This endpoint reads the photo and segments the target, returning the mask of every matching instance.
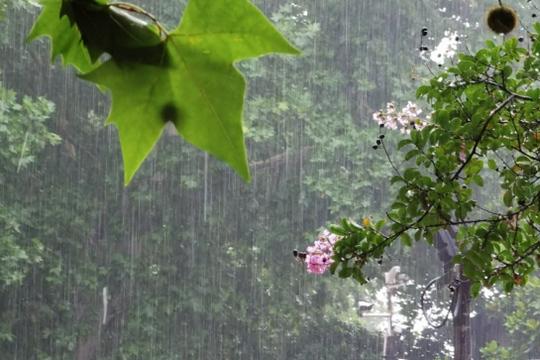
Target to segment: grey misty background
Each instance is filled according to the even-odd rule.
[[[342,217],[382,217],[392,193],[388,180],[392,173],[382,154],[371,149],[379,130],[370,115],[391,100],[403,105],[414,98],[414,90],[429,73],[418,52],[421,27],[427,27],[433,39],[425,39],[426,46],[434,47],[447,29],[458,31],[472,50],[491,35],[483,28],[483,12],[496,1],[298,0],[254,1],[304,54],[299,58],[274,56],[239,64],[249,82],[245,112],[245,127],[253,181],[246,185],[226,167],[167,131],[128,188],[123,188],[121,155],[115,128],[102,126],[110,104],[108,98],[57,63],[49,65],[49,42],[44,40],[28,44],[24,40],[39,10],[28,0],[0,0],[4,15],[0,24],[1,57],[0,138],[0,347],[1,359],[83,359],[382,359],[381,320],[358,317],[357,300],[378,301],[384,272],[397,264],[413,281],[399,293],[402,320],[401,345],[403,359],[444,359],[450,357],[451,324],[434,332],[428,328],[412,331],[421,323],[418,302],[422,286],[443,271],[434,249],[420,244],[409,250],[396,246],[380,265],[368,269],[373,282],[362,287],[349,280],[308,275],[292,256],[293,248],[303,249],[316,237],[320,228]],[[540,285],[537,279],[511,297],[496,294],[475,301],[473,325],[474,359],[540,359]],[[175,24],[186,1],[137,1],[171,27]],[[533,3],[513,1],[525,23],[530,23]],[[107,313],[104,320],[103,292],[107,296]],[[398,141],[400,134],[388,135],[390,143]]]

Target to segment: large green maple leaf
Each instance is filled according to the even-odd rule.
[[[178,131],[187,141],[226,162],[245,179],[250,179],[242,128],[242,117],[245,87],[245,80],[233,64],[237,61],[274,52],[294,54],[298,53],[255,6],[247,0],[190,0],[185,10],[180,25],[162,39],[152,24],[142,24],[142,31],[136,26],[138,21],[127,23],[136,27],[126,32],[126,25],[115,29],[118,19],[110,20],[109,7],[90,0],[72,0],[73,9],[64,7],[53,0],[44,0],[45,8],[33,31],[33,36],[46,34],[52,37],[54,43],[63,37],[49,25],[41,25],[46,20],[55,21],[65,29],[82,31],[81,41],[73,46],[85,45],[86,58],[96,62],[102,52],[108,53],[112,57],[81,77],[111,90],[112,94],[112,108],[107,121],[118,127],[124,161],[125,184],[129,183],[133,176],[155,144],[167,123],[172,122]],[[104,27],[115,34],[116,38],[104,37],[99,33]],[[94,6],[88,13],[86,4],[82,14],[79,7],[81,2]],[[52,11],[53,6],[59,18],[44,14]],[[71,55],[72,47],[66,52],[60,52],[64,57]],[[76,61],[70,60],[75,65],[80,65]],[[95,20],[90,22],[88,14]],[[63,10],[66,16],[59,16]],[[138,40],[142,33],[144,40]],[[65,22],[67,16],[71,21]]]

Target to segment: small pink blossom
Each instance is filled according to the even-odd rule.
[[[324,230],[313,244],[307,248],[307,252],[305,260],[308,272],[314,274],[322,274],[330,267],[333,262],[332,255],[333,257],[333,245],[342,238],[326,230]]]
[[[308,254],[306,257],[307,271],[314,274],[323,274],[327,269],[330,265],[332,261],[328,256],[324,255],[313,254],[313,255]]]
[[[466,146],[464,142],[462,142],[460,148],[459,158],[463,164],[466,161],[467,157],[467,150]]]
[[[379,124],[389,129],[398,130],[402,133],[409,134],[412,129],[419,130],[423,129],[427,124],[429,115],[425,120],[419,117],[422,111],[416,104],[409,101],[405,107],[400,111],[398,112],[394,103],[387,103],[386,109],[385,111],[381,110],[373,114],[373,120]]]

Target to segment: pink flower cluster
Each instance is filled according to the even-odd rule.
[[[330,266],[333,262],[332,258],[333,254],[333,247],[336,242],[342,238],[325,229],[319,236],[312,246],[308,246],[305,261],[308,272],[314,274],[323,274]]]
[[[401,111],[397,111],[395,104],[391,102],[387,104],[386,111],[381,110],[373,114],[373,120],[378,122],[378,124],[390,129],[396,130],[398,129],[403,133],[410,133],[411,129],[421,130],[427,125],[427,121],[419,117],[422,111],[417,105],[409,101],[405,107]]]

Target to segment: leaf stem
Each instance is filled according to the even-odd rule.
[[[129,3],[125,2],[112,2],[106,6],[112,7],[146,16],[157,26],[160,32],[160,35],[163,35],[166,39],[169,35],[169,34],[163,25],[159,22],[155,16],[144,9],[134,4]]]
[[[509,103],[517,96],[513,94],[500,103],[497,107],[491,111],[475,141],[473,148],[463,163],[453,176],[451,180],[455,180],[463,170],[468,163],[469,163],[476,152],[476,150],[490,122],[496,114],[502,110]]]

